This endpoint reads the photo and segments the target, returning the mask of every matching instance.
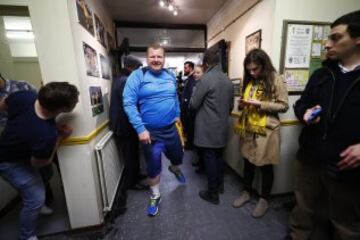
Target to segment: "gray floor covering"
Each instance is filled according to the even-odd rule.
[[[145,214],[149,195],[149,191],[128,191],[127,208],[125,213],[108,222],[103,228],[102,232],[84,233],[75,235],[65,234],[42,238],[48,240],[62,239],[85,240],[101,239],[108,240],[131,240],[136,239],[153,240],[196,240],[255,240],[279,240],[285,236],[288,222],[289,211],[283,206],[290,198],[275,199],[271,203],[271,207],[266,216],[260,219],[251,218],[251,213],[256,203],[255,198],[241,209],[235,209],[231,206],[232,202],[239,194],[240,179],[230,169],[226,168],[225,173],[225,193],[221,196],[220,205],[216,206],[199,199],[198,192],[206,187],[206,176],[196,174],[191,164],[192,152],[186,151],[184,161],[183,170],[187,178],[186,185],[179,184],[172,174],[167,169],[169,163],[165,158],[163,162],[163,169],[161,177],[161,187],[162,201],[159,214],[155,217],[149,217]]]

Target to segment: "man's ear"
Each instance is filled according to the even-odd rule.
[[[360,36],[358,37],[356,37],[355,39],[355,43],[359,48],[360,46]]]

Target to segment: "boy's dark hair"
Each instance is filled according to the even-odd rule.
[[[185,65],[189,65],[193,70],[194,68],[194,63],[190,61],[186,61],[184,64]]]
[[[79,93],[76,86],[72,85],[67,82],[50,82],[45,85],[39,90],[38,97],[39,102],[42,107],[49,111],[56,111],[62,108],[71,108],[77,103],[78,99]]]
[[[220,62],[220,58],[218,52],[214,50],[206,50],[204,54],[203,60],[203,64],[206,65],[211,66],[216,65]]]
[[[337,19],[331,24],[331,28],[333,28],[339,25],[347,25],[347,30],[349,34],[351,37],[352,38],[360,37],[360,10],[359,10],[344,15]]]

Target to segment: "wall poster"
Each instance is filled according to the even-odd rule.
[[[92,116],[95,116],[103,112],[104,112],[103,99],[101,88],[100,86],[91,86],[89,87],[90,97],[90,101],[92,109]]]
[[[102,78],[107,79],[109,80],[110,78],[110,66],[108,58],[104,57],[102,54],[98,54],[100,55],[100,59],[101,71]]]
[[[310,63],[310,57],[312,42],[312,37],[313,29],[312,25],[305,25],[289,24],[288,27],[287,44],[285,61],[285,68],[308,68]]]
[[[330,23],[299,21],[284,20],[283,34],[280,67],[280,73],[284,74],[284,77],[287,82],[288,90],[290,94],[299,94],[304,90],[309,78],[314,71],[320,67],[322,62],[325,58],[325,46],[330,30]]]
[[[78,20],[81,25],[92,35],[94,36],[94,26],[93,21],[92,12],[89,7],[85,2],[85,0],[76,0],[77,14]]]
[[[96,31],[96,37],[99,42],[106,48],[105,38],[106,36],[106,31],[103,24],[102,23],[99,18],[95,13],[94,15]]]
[[[86,72],[88,76],[100,77],[97,55],[96,50],[95,50],[87,44],[84,41],[83,43],[83,48],[84,56],[86,67]]]
[[[251,35],[246,36],[245,43],[245,50],[246,54],[253,49],[256,49],[261,48],[261,29],[260,29],[255,32],[250,34]]]

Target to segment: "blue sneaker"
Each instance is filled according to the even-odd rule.
[[[153,198],[151,195],[150,199],[149,204],[147,211],[149,216],[156,216],[158,213],[159,206],[161,201],[161,196],[160,196],[156,198]]]
[[[184,175],[181,171],[182,170],[177,169],[179,170],[173,170],[170,165],[169,168],[168,168],[170,172],[174,174],[177,180],[181,183],[185,183],[186,181],[186,179]]]

